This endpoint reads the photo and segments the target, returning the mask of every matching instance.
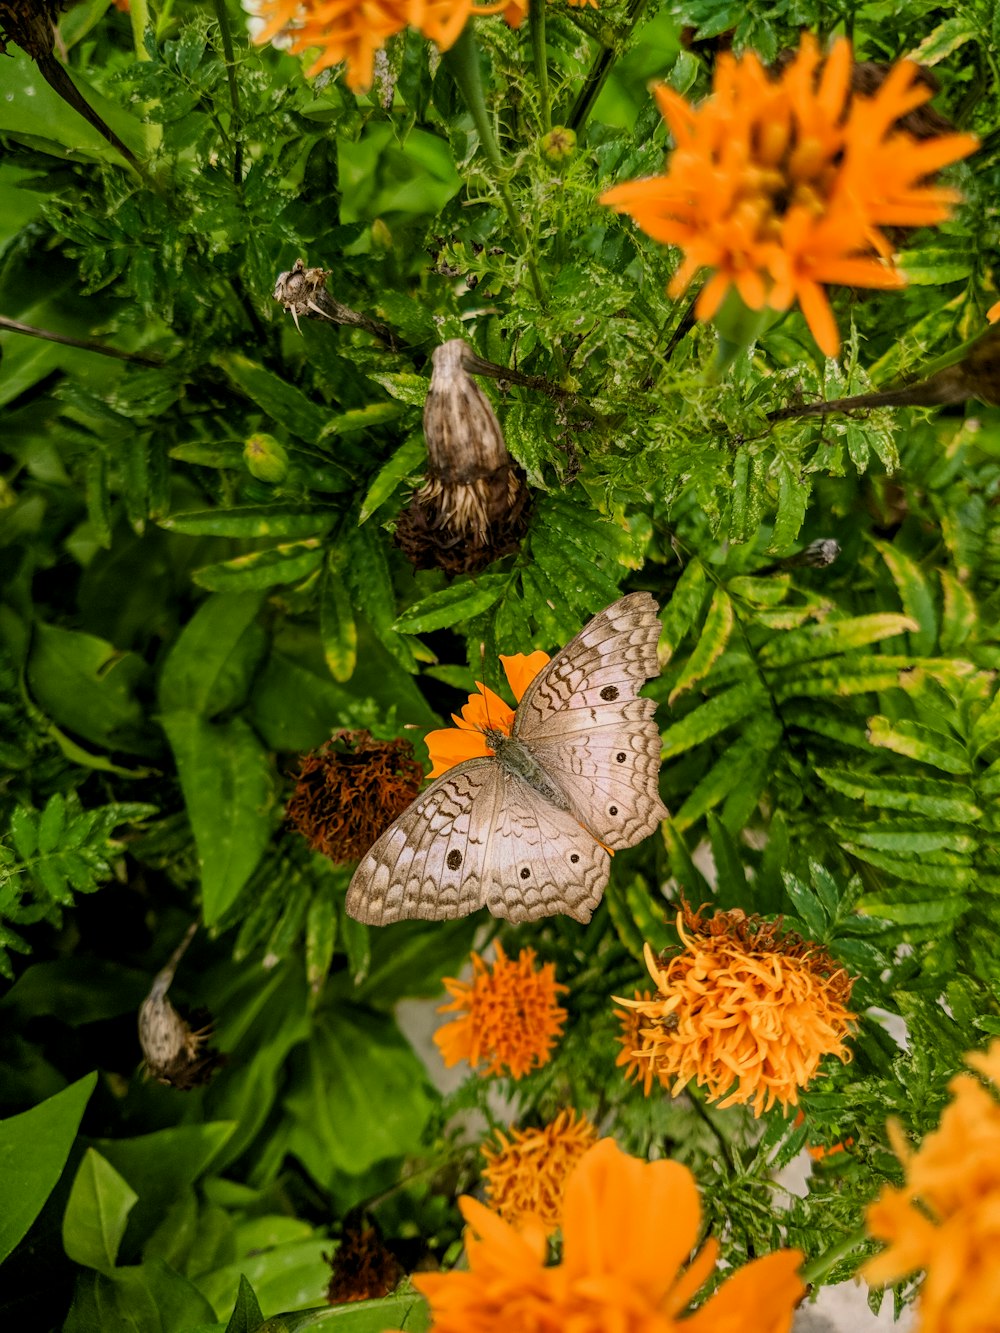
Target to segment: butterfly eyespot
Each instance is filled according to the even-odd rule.
[[[618,699],[619,695],[619,691],[617,687],[613,686],[607,686],[600,691],[600,699],[607,701],[613,701]]]
[[[520,875],[521,879],[526,879],[530,877],[530,870],[526,867],[521,870]]]
[[[627,756],[626,752],[618,752],[616,756],[617,763],[625,763]]]
[[[618,806],[613,805],[609,807],[609,814],[612,816],[616,816],[618,813]]]
[[[579,855],[575,853],[570,856],[570,860],[572,864],[578,863],[580,859]]]
[[[446,858],[446,864],[449,869],[456,870],[461,866],[462,860],[462,854],[457,850],[452,849],[448,854]]]

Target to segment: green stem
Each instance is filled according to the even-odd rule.
[[[148,0],[131,0],[129,12],[134,48],[137,60],[142,61],[147,61],[151,58],[145,47],[145,32],[149,22]]]
[[[529,0],[529,21],[533,52],[535,75],[539,94],[542,126],[543,133],[548,134],[552,129],[547,62],[545,21],[547,0]]]
[[[243,150],[240,132],[240,110],[239,87],[236,75],[236,64],[231,29],[225,0],[213,0],[216,16],[219,23],[222,42],[225,57],[230,98],[233,112],[232,137],[234,146],[233,169],[234,184],[238,187],[242,184],[242,158]]]
[[[471,20],[452,47],[442,55],[442,61],[447,65],[461,92],[479,135],[481,147],[494,173],[493,183],[499,195],[511,229],[524,257],[535,295],[541,305],[547,304],[547,297],[524,225],[516,209],[504,176],[505,168],[486,105],[482,82],[478,50],[472,32]]]
[[[586,77],[578,95],[567,126],[576,132],[578,139],[582,138],[583,129],[619,53],[623,48],[647,6],[649,0],[630,0],[624,28],[616,37],[615,46],[603,46]]]
[[[844,1240],[808,1263],[800,1271],[800,1276],[807,1285],[816,1285],[822,1282],[828,1273],[844,1258],[868,1239],[868,1233],[862,1228],[852,1233]]]

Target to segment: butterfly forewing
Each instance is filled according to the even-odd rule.
[[[483,907],[489,875],[488,855],[502,792],[502,776],[494,759],[472,759],[453,767],[417,798],[379,838],[359,864],[348,890],[346,905],[351,916],[370,925],[384,925],[400,919],[453,919]]]
[[[667,812],[659,798],[657,781],[660,758],[660,736],[653,717],[655,702],[637,696],[646,680],[658,674],[656,647],[660,629],[656,604],[647,592],[627,595],[596,616],[541,672],[522,698],[512,730],[566,794],[583,824],[614,850],[632,846],[654,831]]]

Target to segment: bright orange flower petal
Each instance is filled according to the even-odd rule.
[[[427,777],[434,780],[456,765],[468,759],[488,756],[494,753],[487,745],[485,736],[479,730],[452,728],[443,728],[426,733],[425,740],[433,765]]]
[[[516,701],[520,701],[528,687],[543,668],[550,660],[549,655],[540,650],[536,650],[529,654],[500,655],[500,661]]]
[[[741,1333],[748,1325],[748,1311],[753,1311],[753,1323],[771,1333],[787,1333],[791,1328],[796,1307],[806,1293],[806,1288],[797,1272],[805,1257],[800,1250],[782,1250],[750,1262],[730,1277],[697,1312],[684,1321],[684,1333]]]

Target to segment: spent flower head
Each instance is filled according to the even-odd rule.
[[[769,925],[740,911],[720,912],[708,920],[685,906],[676,923],[683,947],[672,955],[656,958],[647,943],[646,962],[657,991],[653,999],[615,999],[638,1014],[639,1046],[631,1053],[639,1068],[672,1080],[674,1096],[693,1080],[721,1107],[750,1103],[756,1116],[777,1102],[784,1107],[797,1104],[799,1090],[807,1086],[825,1054],[850,1059],[844,1043],[853,1016],[847,1009],[852,981],[821,947],[780,931],[780,921]]]
[[[978,144],[974,135],[956,133],[918,139],[898,122],[932,95],[912,61],[899,62],[870,96],[852,92],[852,54],[849,42],[839,39],[824,60],[815,37],[806,33],[797,54],[780,72],[768,71],[753,52],[718,57],[711,97],[696,107],[665,85],[654,92],[676,144],[665,174],[618,185],[604,193],[601,201],[631,216],[650,237],[681,248],[684,256],[668,287],[678,297],[702,268],[711,271],[694,306],[697,318],[710,321],[733,289],[751,310],[785,310],[798,303],[821,350],[830,357],[839,351],[839,335],[824,288],[832,284],[889,289],[904,285],[904,276],[894,267],[885,227],[919,227],[945,221],[960,196],[929,179],[941,168],[970,154]]]
[[[433,1037],[448,1068],[465,1059],[482,1076],[508,1074],[516,1080],[548,1062],[568,1013],[557,1004],[557,994],[569,988],[556,982],[553,962],[536,967],[534,949],[521,949],[517,960],[508,959],[500,943],[495,943],[495,963],[487,964],[477,953],[472,953],[473,979],[470,983],[445,977],[445,986],[453,998],[438,1011],[460,1015],[437,1030]]]

